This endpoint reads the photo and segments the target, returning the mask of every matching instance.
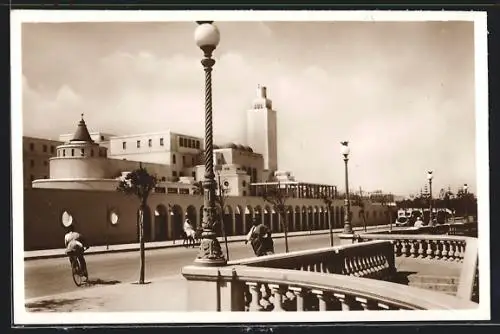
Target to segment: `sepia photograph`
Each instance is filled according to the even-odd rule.
[[[488,114],[486,12],[308,11],[12,11],[11,36],[12,85],[13,303],[15,324],[91,324],[311,322],[490,320]]]

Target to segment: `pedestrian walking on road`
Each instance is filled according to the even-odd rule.
[[[246,244],[249,240],[256,256],[260,256],[274,254],[274,245],[269,228],[262,223],[260,223],[254,218],[252,222],[252,227],[247,235],[245,242]]]

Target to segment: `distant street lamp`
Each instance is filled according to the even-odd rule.
[[[465,219],[466,223],[467,222],[469,221],[468,210],[468,200],[467,196],[468,192],[468,185],[466,184],[463,185],[464,197],[463,195],[464,201]]]
[[[348,156],[350,152],[350,150],[348,146],[348,141],[343,141],[345,142],[341,142],[341,153],[344,157],[345,167],[345,189],[346,193],[345,197],[345,201],[344,224],[344,233],[352,234],[353,232],[350,220],[350,205],[349,196],[348,173]]]
[[[427,173],[427,177],[429,184],[429,225],[431,225],[433,223],[432,218],[433,205],[432,188],[433,171],[428,171]]]
[[[220,40],[220,34],[218,28],[211,23],[214,21],[198,21],[198,26],[195,31],[194,36],[196,44],[204,52],[204,57],[201,61],[205,72],[205,171],[203,183],[204,193],[204,202],[202,226],[202,239],[199,252],[194,262],[198,265],[211,266],[216,266],[225,265],[227,262],[222,252],[221,247],[217,239],[215,230],[216,224],[216,198],[215,191],[216,187],[213,157],[213,137],[211,73],[215,61],[212,57],[212,53],[217,46]]]

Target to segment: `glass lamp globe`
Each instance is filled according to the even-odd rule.
[[[341,154],[346,155],[348,155],[350,153],[350,149],[347,144],[348,143],[342,143],[341,148]]]
[[[427,177],[428,180],[432,180],[433,179],[433,175],[432,172],[428,172]]]
[[[201,48],[205,46],[211,46],[215,48],[219,44],[220,38],[220,32],[216,26],[209,23],[201,23],[196,29],[194,34],[194,38],[197,46]]]

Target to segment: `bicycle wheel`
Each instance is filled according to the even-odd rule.
[[[78,258],[75,258],[73,262],[72,270],[72,274],[73,280],[76,285],[77,286],[81,286],[83,283],[83,276],[81,273],[81,267]]]

